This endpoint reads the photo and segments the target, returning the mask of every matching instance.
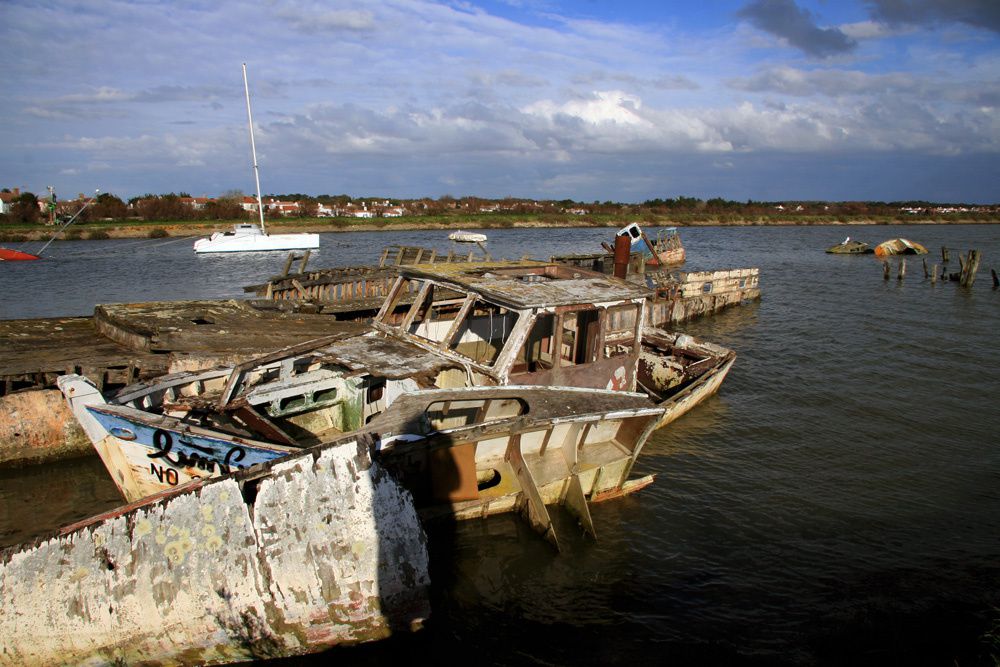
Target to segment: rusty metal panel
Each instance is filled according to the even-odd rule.
[[[432,449],[429,453],[429,461],[431,492],[433,499],[441,501],[462,501],[479,499],[475,457],[475,443],[464,443],[452,446]]]

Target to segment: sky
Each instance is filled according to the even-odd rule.
[[[406,198],[464,196],[635,202],[679,196],[764,201],[825,200],[1000,203],[1000,0],[711,0],[666,2],[634,0],[368,0],[0,0],[0,186],[44,194],[51,185],[61,199],[100,190],[126,199],[146,193],[185,192],[198,197],[255,191],[241,64],[247,67],[262,192]]]

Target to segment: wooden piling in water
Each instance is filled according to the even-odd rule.
[[[294,250],[288,253],[281,276],[288,276],[291,269],[292,264],[295,259]]]
[[[964,287],[971,287],[974,283],[981,259],[981,251],[977,250],[970,250],[967,258],[964,264],[963,269],[961,274],[960,285]]]
[[[942,263],[946,265],[949,260],[949,251],[947,247],[942,246],[941,251],[942,259]]]
[[[889,280],[891,271],[890,265],[888,261],[883,261],[883,276],[884,280]]]
[[[1000,286],[1000,277],[998,277],[997,271],[991,268],[991,272],[993,280],[993,286],[995,290]]]
[[[927,263],[926,258],[922,258],[923,267],[924,271],[924,276],[926,280],[929,276],[928,266]]]
[[[898,271],[897,280],[902,281],[905,276],[906,270],[906,259],[901,259],[898,267]]]
[[[930,279],[932,284],[936,284],[938,272],[938,265],[934,264],[931,269]]]

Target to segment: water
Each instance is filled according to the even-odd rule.
[[[585,539],[565,516],[555,513],[565,553],[558,555],[512,516],[465,523],[433,533],[434,616],[419,635],[278,664],[382,664],[420,656],[444,664],[561,665],[596,664],[911,665],[994,665],[1000,646],[983,640],[1000,615],[1000,455],[996,403],[1000,382],[995,346],[1000,323],[1000,292],[993,290],[989,270],[1000,256],[1000,228],[989,225],[960,226],[683,228],[689,270],[760,266],[762,301],[685,325],[686,331],[733,348],[740,355],[720,394],[650,439],[635,472],[658,473],[657,483],[633,497],[592,507],[599,541]],[[243,288],[281,270],[284,256],[196,256],[186,241],[57,242],[45,263],[1,263],[3,318],[87,314],[100,302],[241,297]],[[48,472],[5,471],[0,479],[0,541],[5,543],[114,505],[114,489],[91,460],[48,467]],[[848,235],[873,243],[902,235],[931,248],[928,263],[940,262],[940,246],[952,248],[951,270],[957,270],[957,254],[976,247],[984,253],[978,281],[971,289],[924,280],[920,258],[909,258],[906,280],[883,280],[881,266],[872,256],[834,256],[821,252]],[[594,251],[613,230],[489,230],[491,252],[503,257]],[[448,248],[443,232],[323,234],[315,267],[373,262],[388,242]],[[79,493],[51,494],[73,484]]]

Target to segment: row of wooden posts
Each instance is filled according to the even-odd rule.
[[[941,247],[943,269],[939,276],[941,280],[957,281],[962,287],[971,287],[974,283],[981,259],[981,252],[977,250],[969,250],[966,256],[958,255],[959,265],[959,272],[947,272],[950,253],[947,247]],[[923,258],[924,279],[929,278],[932,284],[938,280],[938,263],[928,268],[927,259]],[[897,279],[902,280],[906,273],[906,259],[902,257],[898,266]],[[883,261],[883,276],[885,280],[889,280],[891,273],[891,267],[889,261]],[[1000,287],[1000,279],[995,269],[991,269],[994,289]]]

